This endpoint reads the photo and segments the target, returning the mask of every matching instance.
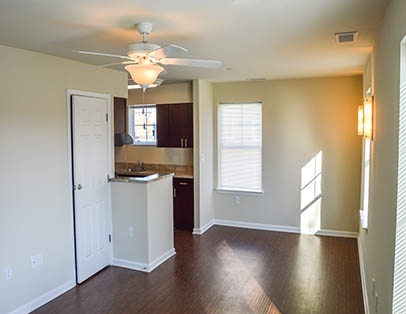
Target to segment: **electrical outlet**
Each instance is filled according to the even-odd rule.
[[[240,197],[239,196],[235,196],[234,199],[234,203],[235,205],[239,205],[240,203]]]
[[[134,238],[135,232],[133,227],[129,227],[128,234],[130,238]]]
[[[5,276],[6,280],[11,280],[12,278],[12,268],[9,266],[8,265],[5,269]]]
[[[36,256],[31,256],[31,264],[32,268],[36,268],[38,265],[37,256],[35,255]]]

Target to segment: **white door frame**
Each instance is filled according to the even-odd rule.
[[[71,121],[72,117],[71,96],[75,95],[89,97],[105,99],[107,103],[108,120],[107,127],[108,139],[107,148],[109,153],[108,156],[108,164],[109,162],[108,173],[109,177],[114,177],[114,156],[112,144],[113,143],[112,134],[112,121],[113,119],[111,101],[111,95],[107,94],[69,89],[67,91],[67,133],[68,139],[67,143],[68,157],[68,189],[70,197],[69,198],[70,218],[72,234],[72,245],[73,267],[73,281],[77,284],[76,259],[76,253],[75,249],[76,243],[75,233],[74,216],[73,187],[73,182],[72,153],[73,155],[72,146],[72,126]],[[108,216],[107,227],[108,233],[112,236],[112,217],[111,194],[111,186],[108,184],[107,193],[107,212]],[[108,249],[109,257],[109,264],[112,264],[113,258],[113,246],[111,241]]]

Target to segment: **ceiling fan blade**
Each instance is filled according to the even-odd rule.
[[[124,56],[112,54],[103,53],[93,52],[85,51],[73,50],[73,52],[82,54],[93,55],[102,56],[113,57],[118,58],[125,59],[133,61],[135,61],[134,59],[127,56]]]
[[[98,65],[98,67],[107,67],[117,65],[129,64],[136,63],[135,61],[126,61],[124,62],[120,62],[112,63],[108,64]]]
[[[149,56],[155,59],[159,59],[168,57],[173,56],[179,55],[179,53],[186,52],[187,52],[187,49],[183,48],[183,47],[172,44],[169,45],[153,51],[148,54]]]
[[[208,60],[190,59],[170,58],[163,58],[159,60],[159,64],[160,63],[164,65],[169,65],[188,66],[193,67],[212,68],[218,68],[222,65],[220,61]]]

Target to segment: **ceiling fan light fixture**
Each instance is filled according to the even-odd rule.
[[[163,80],[158,78],[154,83],[148,85],[147,88],[152,88],[160,86],[162,84]],[[134,89],[143,89],[143,86],[136,84],[129,84],[128,87],[129,90]]]
[[[139,85],[144,86],[149,86],[149,85],[154,83],[157,79],[159,74],[164,70],[164,68],[158,65],[154,64],[149,65],[141,64],[130,64],[132,65],[127,65],[125,68],[130,74],[134,82]]]

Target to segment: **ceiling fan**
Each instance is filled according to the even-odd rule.
[[[168,65],[185,66],[207,68],[218,68],[222,65],[220,61],[178,58],[174,58],[182,53],[187,52],[185,48],[172,44],[162,47],[156,44],[150,43],[147,40],[147,36],[152,30],[152,23],[146,22],[137,24],[136,25],[137,30],[143,37],[142,43],[135,43],[128,46],[129,51],[126,56],[104,53],[85,51],[73,51],[82,54],[120,58],[126,60],[121,62],[101,65],[105,67],[121,64],[126,65],[125,68],[130,74],[133,80],[136,84],[140,85],[144,92],[152,84],[156,81],[160,73],[166,70],[160,65]]]

